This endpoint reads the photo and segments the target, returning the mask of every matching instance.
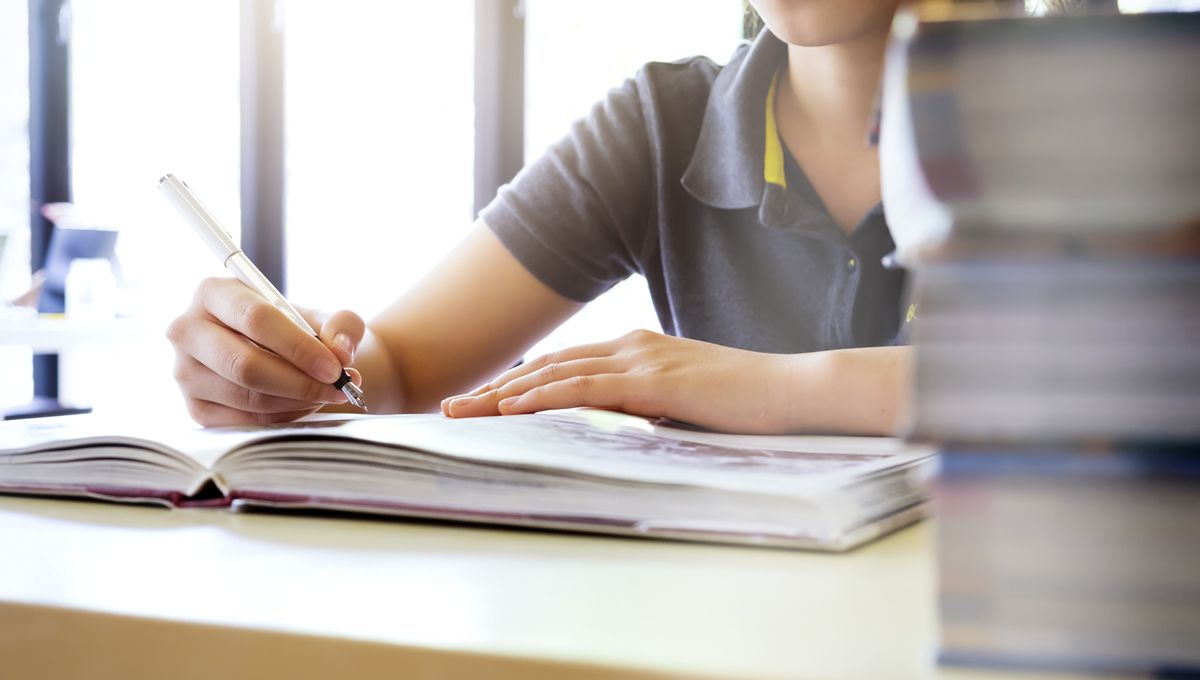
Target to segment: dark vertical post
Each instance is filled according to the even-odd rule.
[[[41,214],[43,204],[71,200],[70,154],[69,30],[70,7],[67,0],[29,0],[29,60],[30,108],[29,112],[31,227],[31,265],[34,272],[44,266],[54,225]],[[58,356],[50,354],[34,356],[34,396],[55,400],[58,395]]]
[[[475,179],[474,206],[476,214],[492,200],[500,186],[512,179],[524,163],[525,37],[524,3],[517,0],[476,0],[475,7]]]
[[[285,261],[285,237],[284,32],[280,0],[241,0],[241,243],[246,254],[277,287],[286,294]]]

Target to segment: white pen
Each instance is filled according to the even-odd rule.
[[[233,241],[225,230],[185,183],[171,174],[167,174],[160,179],[158,188],[230,271],[243,283],[290,319],[298,326],[313,336],[318,334]],[[352,382],[347,372],[343,369],[341,377],[332,385],[344,393],[352,404],[367,411],[362,389]]]

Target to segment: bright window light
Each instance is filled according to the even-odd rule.
[[[1119,11],[1123,13],[1140,13],[1156,11],[1195,11],[1200,10],[1200,0],[1118,0]]]
[[[28,3],[23,1],[0,1],[0,324],[8,301],[28,288],[30,281],[29,256],[29,152],[28,119],[29,114]],[[31,354],[27,348],[0,346],[0,409],[28,402],[33,392]]]
[[[465,235],[473,219],[474,135],[474,3],[469,0],[447,0],[427,3],[344,0],[336,3],[301,0],[288,3],[286,11],[287,261],[289,296],[299,304],[332,309],[350,308],[369,318],[405,291]],[[363,276],[356,278],[337,274],[340,263]]]
[[[80,219],[90,225],[119,230],[117,250],[126,289],[120,311],[146,320],[145,340],[115,347],[85,347],[62,358],[62,399],[94,406],[98,411],[182,404],[171,376],[172,354],[162,334],[168,319],[183,311],[201,277],[224,271],[155,188],[160,176],[170,171],[188,182],[236,237],[239,232],[240,121],[239,106],[239,3],[204,0],[71,0],[72,185]]]

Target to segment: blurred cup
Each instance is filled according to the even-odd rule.
[[[106,259],[92,259],[80,258],[71,262],[65,282],[65,313],[68,318],[80,320],[110,320],[115,317],[116,303],[116,283],[110,261]]]

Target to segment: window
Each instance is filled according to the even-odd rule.
[[[587,0],[526,0],[526,163],[534,161],[548,146],[567,133],[572,122],[581,117],[612,88],[634,75],[644,62],[673,61],[701,54],[723,64],[741,41],[743,6],[736,0],[610,0],[604,3]],[[535,354],[577,344],[607,339],[636,328],[660,329],[644,280],[637,276],[612,288],[534,349]]]
[[[0,301],[10,300],[27,289],[30,282],[29,210],[30,198],[28,117],[29,113],[29,55],[27,1],[0,2]],[[31,353],[27,348],[0,346],[0,409],[28,402],[32,395]]]
[[[356,0],[335,3],[277,0],[285,36],[286,198],[286,265],[289,296],[304,306],[352,308],[368,318],[407,289],[467,232],[474,216],[474,0],[416,3]],[[101,411],[146,403],[140,390],[165,397],[153,401],[164,410],[179,406],[162,327],[185,307],[199,278],[224,272],[154,188],[166,171],[186,179],[237,239],[240,232],[241,105],[241,1],[73,0],[69,5],[71,183],[79,222],[119,230],[120,313],[144,319],[147,333],[128,345],[74,350],[62,357],[62,401],[89,404]],[[723,62],[739,41],[742,5],[735,0],[526,0],[513,2],[526,16],[526,161],[532,161],[609,90],[650,60],[672,60],[701,53]],[[9,243],[0,265],[0,292],[11,297],[28,285],[28,1],[0,2],[0,232]],[[630,327],[657,327],[642,281],[620,285],[551,338],[550,347],[612,336]],[[0,366],[6,375],[28,375],[29,352],[0,349]],[[0,403],[26,401],[30,380],[4,380]],[[335,268],[342,265],[373,278],[356,279]]]
[[[134,345],[83,348],[63,357],[61,395],[63,401],[89,404],[100,410],[147,404],[135,389],[173,398],[179,394],[171,379],[171,352],[161,333],[169,318],[182,311],[201,277],[224,271],[156,189],[158,177],[171,171],[187,181],[237,239],[239,231],[239,6],[237,2],[132,0],[73,0],[71,37],[72,179],[74,200],[84,223],[119,230],[117,250],[125,292],[118,311],[147,320],[145,338]],[[128,380],[130,366],[136,367],[138,380]]]
[[[581,117],[612,88],[633,76],[643,64],[652,61],[674,61],[702,54],[723,65],[742,40],[743,3],[732,0],[525,0],[527,57],[526,156],[531,161],[567,132],[572,122]]]
[[[1137,13],[1157,11],[1195,11],[1200,10],[1200,0],[1118,0],[1118,8],[1123,13]]]
[[[299,304],[327,308],[350,308],[369,318],[407,289],[465,234],[472,221],[474,132],[473,77],[474,3],[470,0],[417,3],[352,0],[343,2],[290,2],[286,8],[287,258],[289,296]],[[357,279],[347,273],[360,272],[367,278]]]

